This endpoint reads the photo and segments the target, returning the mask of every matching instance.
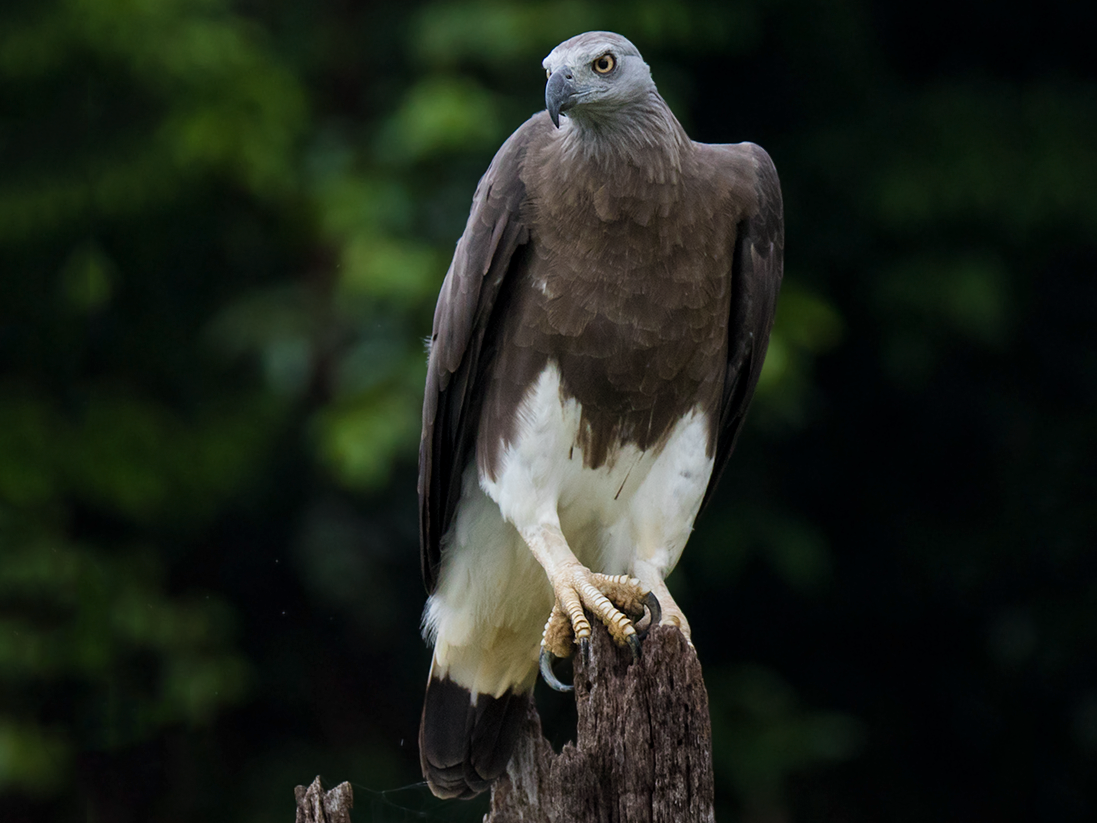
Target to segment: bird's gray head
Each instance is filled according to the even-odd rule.
[[[649,69],[634,44],[617,33],[596,31],[578,35],[565,41],[552,50],[542,63],[549,79],[546,88],[546,107],[554,125],[559,127],[559,116],[566,111],[569,117],[594,121],[646,99],[655,88]]]

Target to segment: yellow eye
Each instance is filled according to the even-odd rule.
[[[592,66],[597,73],[604,75],[613,71],[616,65],[615,57],[611,53],[607,53],[593,61]]]

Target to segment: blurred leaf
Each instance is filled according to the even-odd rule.
[[[379,152],[383,156],[405,161],[412,161],[449,152],[468,150],[491,145],[502,135],[496,101],[483,87],[468,78],[432,77],[421,81],[409,90],[401,107],[388,123],[382,135]]]
[[[413,45],[416,56],[432,65],[448,65],[468,61],[494,65],[500,70],[514,69],[518,60],[533,57],[538,61],[560,41],[587,30],[616,30],[643,46],[671,42],[701,51],[727,46],[727,41],[754,35],[756,10],[753,3],[723,4],[709,2],[671,3],[652,0],[591,4],[573,0],[542,0],[538,2],[511,3],[498,0],[483,0],[473,3],[431,2],[419,13]],[[527,64],[517,68],[525,75],[536,77],[535,69]]]
[[[68,782],[68,755],[77,729],[83,746],[114,747],[159,735],[166,726],[208,722],[217,711],[243,697],[249,680],[248,666],[232,649],[235,618],[220,599],[173,598],[166,593],[158,557],[147,549],[115,554],[73,544],[46,533],[16,541],[10,517],[0,524],[0,539],[5,542],[4,562],[0,566],[0,689],[31,689],[48,695],[63,687],[67,696],[60,717],[53,711],[54,722],[63,718],[69,731],[35,726],[32,715],[22,717],[17,724],[0,713],[0,783],[27,789],[43,789]]]
[[[188,421],[165,409],[122,392],[99,391],[88,394],[79,415],[63,415],[45,401],[26,396],[9,386],[6,393],[0,388],[0,500],[23,506],[40,506],[67,495],[112,512],[139,519],[206,517],[254,470],[254,457],[271,436],[277,417],[258,404],[242,405],[199,421]]]
[[[78,313],[93,313],[105,307],[110,300],[118,274],[113,263],[100,247],[92,242],[81,246],[73,251],[61,272],[60,279],[60,292],[63,303]]]
[[[801,285],[794,271],[784,282],[779,300],[777,315],[757,389],[756,403],[759,408],[751,417],[752,424],[773,430],[780,426],[798,428],[806,424],[812,404],[812,371],[817,358],[833,349],[841,342],[844,332],[843,320],[833,305]]]
[[[769,519],[764,551],[775,570],[789,584],[802,592],[818,592],[830,581],[831,560],[826,539],[817,529],[787,516],[780,516]]]
[[[381,386],[372,391],[342,399],[319,414],[315,421],[320,453],[324,461],[342,482],[359,489],[375,488],[387,478],[389,466],[395,455],[409,451],[419,439],[420,398],[417,393],[398,393],[387,391]]]
[[[259,29],[227,11],[226,0],[182,0],[160,3],[62,1],[48,5],[40,15],[21,20],[0,37],[0,72],[24,80],[78,65],[92,55],[101,63],[77,79],[73,89],[81,105],[65,118],[78,121],[64,136],[60,163],[44,155],[10,168],[11,179],[0,185],[0,240],[53,231],[93,213],[105,216],[139,214],[148,207],[164,208],[185,188],[212,173],[224,172],[259,194],[284,193],[296,183],[290,158],[305,121],[305,95],[298,81],[272,57]],[[129,95],[141,99],[142,119],[156,118],[149,130],[115,135],[107,146],[88,139],[89,125],[106,121],[108,113]],[[129,88],[115,87],[108,97],[97,84],[100,74],[123,80]]]
[[[984,345],[1003,344],[1010,329],[1011,309],[1006,267],[994,253],[967,252],[948,257],[930,254],[908,257],[880,276],[878,283],[879,300],[891,311],[918,312],[918,322],[932,324],[946,323],[950,334],[971,339]]]
[[[444,269],[446,263],[431,249],[422,245],[389,238],[361,235],[344,246],[343,265],[340,272],[339,290],[349,299],[371,298],[375,300],[383,298],[393,298],[401,302],[423,301],[437,292],[437,274]]]
[[[1005,84],[956,84],[937,87],[914,99],[904,112],[887,111],[887,133],[906,133],[917,139],[891,141],[894,152],[874,188],[869,189],[875,196],[873,205],[886,225],[905,233],[942,220],[1002,220],[1015,231],[1028,231],[1052,221],[1064,221],[1092,231],[1097,227],[1097,203],[1091,193],[1097,188],[1097,146],[1087,137],[1097,131],[1097,91],[1090,87],[1059,83],[1033,84],[1021,89]]]
[[[71,755],[70,747],[63,733],[44,729],[36,725],[0,715],[0,789],[42,792],[51,789],[63,783]]]
[[[371,235],[383,228],[401,229],[407,227],[414,213],[414,205],[411,201],[411,192],[394,180],[357,175],[349,168],[341,165],[336,168],[326,170],[316,169],[316,201],[323,230],[335,241],[342,242],[360,235]],[[323,162],[314,152],[312,159],[314,165],[320,166]]]
[[[747,806],[773,809],[785,794],[785,783],[796,773],[820,764],[840,762],[854,756],[863,745],[864,731],[854,718],[839,713],[810,711],[800,706],[793,689],[772,670],[762,666],[745,665],[708,673],[709,692],[720,696],[713,706],[714,761],[717,768],[723,768]]]

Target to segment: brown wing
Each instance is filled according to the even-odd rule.
[[[440,542],[453,517],[461,493],[461,476],[474,450],[482,392],[478,385],[489,355],[493,318],[501,286],[509,271],[516,252],[529,238],[528,227],[521,221],[521,208],[527,192],[519,174],[530,138],[538,128],[548,128],[544,113],[527,121],[502,146],[477,186],[469,219],[441,289],[434,318],[425,391],[418,480],[422,574],[428,592],[433,591],[441,555]]]
[[[707,504],[732,453],[760,374],[774,319],[777,298],[783,274],[784,231],[782,198],[778,176],[772,160],[761,147],[749,143],[724,147],[737,156],[737,162],[754,163],[754,205],[738,225],[736,245],[731,276],[732,292],[729,326],[728,358],[713,472],[702,506]]]

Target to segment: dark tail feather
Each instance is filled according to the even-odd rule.
[[[428,680],[420,731],[420,756],[423,773],[433,793],[440,798],[470,798],[486,790],[494,779],[503,774],[512,754],[526,711],[530,693],[508,691],[496,698],[481,693],[473,704],[470,691],[446,677],[439,679],[432,677]]]

